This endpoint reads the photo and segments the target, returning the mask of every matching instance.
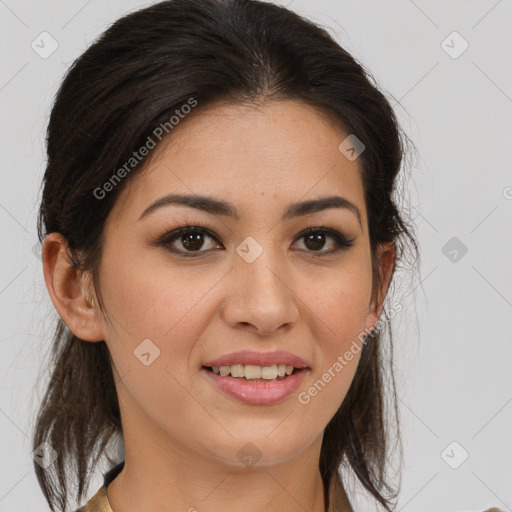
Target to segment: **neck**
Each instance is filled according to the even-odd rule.
[[[318,464],[322,438],[321,436],[304,450],[293,458],[279,464],[246,466],[232,465],[219,460],[212,454],[204,454],[176,442],[166,433],[136,429],[145,432],[144,436],[131,432],[128,426],[133,423],[127,421],[123,433],[125,444],[125,467],[108,487],[108,498],[112,509],[133,512],[144,510],[166,512],[197,512],[204,510],[219,512],[241,508],[246,512],[265,512],[270,509],[281,509],[290,512],[326,512],[324,488]]]
[[[108,487],[108,496],[112,509],[127,512],[134,512],[138,510],[158,510],[164,512],[197,512],[201,510],[212,512],[219,512],[243,507],[244,512],[265,512],[271,508],[280,509],[292,512],[326,512],[324,497],[324,488],[319,471],[310,479],[307,471],[289,471],[287,465],[257,468],[234,469],[218,466],[215,471],[210,472],[205,468],[194,468],[189,464],[180,466],[179,472],[172,464],[155,464],[150,468],[138,466],[128,455],[123,470]]]

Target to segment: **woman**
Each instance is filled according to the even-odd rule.
[[[403,304],[390,301],[390,283],[408,248],[417,253],[417,244],[395,196],[405,141],[389,103],[364,70],[326,31],[283,7],[253,0],[172,0],[156,4],[118,20],[71,67],[57,95],[48,126],[48,159],[38,226],[46,286],[60,319],[55,332],[52,375],[35,427],[33,446],[54,457],[51,465],[34,464],[38,480],[52,510],[65,510],[70,496],[70,465],[79,482],[72,497],[82,502],[89,477],[103,455],[112,466],[103,485],[80,511],[219,511],[237,506],[248,512],[276,509],[291,511],[351,511],[347,482],[351,474],[385,510],[391,510],[398,491],[387,478],[389,447],[399,439],[388,419],[396,407],[391,369],[391,347],[380,334]],[[125,452],[109,457],[108,442],[121,439]]]

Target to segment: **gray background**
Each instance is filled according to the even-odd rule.
[[[395,321],[397,366],[405,453],[402,491],[397,511],[477,511],[493,505],[509,511],[512,506],[512,388],[511,384],[512,252],[512,176],[510,171],[512,142],[511,1],[442,1],[410,0],[376,1],[294,0],[281,3],[330,28],[338,41],[368,68],[393,101],[402,124],[418,149],[408,185],[410,210],[417,225],[422,257],[418,280],[401,299],[405,312]],[[0,512],[48,510],[32,470],[30,434],[46,375],[42,366],[56,316],[46,292],[39,258],[32,252],[36,240],[35,221],[44,166],[44,133],[51,102],[67,66],[115,19],[146,4],[134,1],[70,0],[66,2],[0,0],[0,33],[2,52],[0,87],[2,159],[0,197],[1,252],[0,285],[1,338],[0,403]],[[98,468],[90,495],[102,484],[102,468]],[[52,48],[47,31],[59,46],[50,56],[39,54]],[[470,47],[459,55],[466,40]],[[30,46],[38,44],[38,53]]]

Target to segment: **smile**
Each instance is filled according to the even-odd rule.
[[[278,364],[267,366],[235,364],[230,366],[214,366],[210,368],[215,374],[223,376],[230,376],[234,378],[242,378],[248,380],[275,380],[280,377],[283,378],[292,374],[295,369],[292,365]]]
[[[233,366],[209,367],[202,367],[201,372],[216,389],[227,396],[248,404],[257,405],[268,405],[280,402],[292,395],[300,385],[309,369],[304,368],[300,369],[284,365],[274,365],[265,367],[250,365],[231,365]]]

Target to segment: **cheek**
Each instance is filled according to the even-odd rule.
[[[190,356],[196,342],[207,327],[208,319],[203,313],[202,302],[217,279],[210,283],[208,279],[198,277],[194,279],[183,269],[163,270],[151,265],[142,257],[135,259],[104,259],[115,264],[106,263],[102,269],[102,294],[111,323],[106,323],[106,340],[116,370],[123,383],[120,389],[121,400],[127,404],[124,411],[129,421],[134,421],[133,410],[142,409],[156,423],[164,423],[167,430],[184,439],[190,436],[190,426],[186,421],[182,424],[172,419],[178,417],[203,417],[205,412],[197,401],[191,399],[187,383],[190,378]],[[171,415],[164,411],[173,411]]]
[[[102,289],[104,300],[110,311],[125,324],[130,333],[146,336],[151,334],[159,338],[171,333],[182,323],[187,323],[190,328],[191,312],[200,304],[202,299],[215,284],[218,278],[210,273],[202,273],[196,269],[183,266],[165,265],[165,259],[155,258],[151,251],[139,251],[134,258],[118,257],[105,257],[102,269]]]
[[[371,267],[369,259],[357,254],[341,268],[329,275],[325,272],[321,279],[312,279],[309,290],[315,292],[306,294],[302,298],[308,307],[311,331],[316,343],[316,368],[297,396],[298,403],[303,407],[305,418],[315,418],[314,422],[327,425],[343,401],[351,384],[359,362],[371,293]]]
[[[371,295],[372,280],[370,259],[354,253],[344,266],[331,273],[326,273],[319,279],[313,279],[309,288],[310,292],[304,293],[302,298],[312,312],[313,324],[316,330],[314,337],[319,340],[323,340],[323,353],[332,358],[333,352],[344,351],[346,346],[362,332],[363,333],[369,310]]]
[[[113,258],[112,255],[103,259],[104,263],[101,270],[102,293],[108,317],[111,321],[104,324],[107,341],[115,363],[121,372],[138,361],[133,357],[143,340],[150,339],[158,348],[159,367],[180,371],[194,344],[206,327],[208,319],[204,312],[204,305],[207,301],[208,293],[220,278],[208,274],[197,277],[197,271],[180,268],[160,268],[142,254],[135,258],[119,257]]]

